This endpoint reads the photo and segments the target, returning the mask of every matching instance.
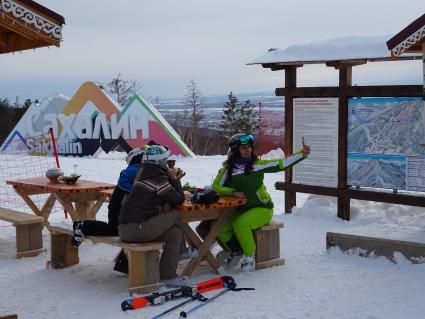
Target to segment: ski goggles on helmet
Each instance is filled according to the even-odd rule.
[[[249,134],[238,133],[231,138],[229,142],[229,146],[231,149],[236,148],[242,145],[246,145],[254,143],[253,142],[253,136]]]
[[[244,135],[239,138],[239,141],[240,145],[244,145],[253,143],[253,136],[249,134],[250,135]]]

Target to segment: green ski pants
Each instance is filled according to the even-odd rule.
[[[227,243],[232,237],[234,233],[239,242],[245,256],[252,256],[256,249],[253,233],[252,231],[262,227],[262,226],[266,225],[271,221],[273,214],[273,208],[255,207],[244,211],[234,214],[228,222],[224,225],[219,234],[218,237],[222,243]]]

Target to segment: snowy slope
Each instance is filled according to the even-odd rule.
[[[425,318],[425,304],[423,298],[425,275],[425,264],[413,265],[397,254],[397,265],[383,258],[361,258],[354,254],[345,254],[336,249],[325,251],[325,235],[327,231],[345,230],[354,227],[367,226],[370,232],[384,225],[405,230],[413,229],[418,237],[425,236],[425,214],[423,209],[385,204],[353,201],[352,206],[353,219],[349,223],[336,218],[336,201],[332,198],[298,194],[298,206],[292,215],[283,215],[284,193],[273,189],[275,181],[283,179],[283,173],[266,175],[266,184],[275,202],[276,219],[284,221],[285,226],[281,231],[281,254],[287,265],[248,273],[232,273],[240,287],[255,287],[256,291],[230,292],[197,312],[192,313],[189,318],[319,318],[334,319],[375,318]],[[15,232],[11,224],[3,223],[0,228],[0,316],[16,312],[20,319],[51,318],[99,318],[106,319],[129,318],[150,318],[175,303],[123,313],[120,308],[121,301],[127,298],[127,277],[113,271],[113,258],[119,249],[109,246],[84,243],[80,249],[80,264],[66,269],[58,270],[46,268],[46,263],[49,259],[48,251],[34,258],[15,260]],[[114,183],[125,163],[123,154],[102,155],[99,159],[83,158],[60,158],[66,173],[73,173],[73,164],[77,163],[82,178]],[[223,155],[193,159],[178,159],[176,164],[188,173],[182,181],[201,186],[209,185],[223,160]],[[200,270],[190,279],[192,283],[216,277],[205,270]],[[63,213],[55,213],[50,220],[56,223],[71,223],[63,220]],[[45,248],[49,249],[49,232],[43,231]],[[99,219],[106,219],[106,204],[99,215]],[[165,318],[178,318],[178,312],[170,314]]]

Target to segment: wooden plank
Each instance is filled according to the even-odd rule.
[[[181,227],[184,234],[186,238],[193,247],[199,250],[203,243],[199,238],[197,235],[188,224],[182,224]],[[209,249],[207,249],[203,259],[202,257],[201,261],[205,258],[211,267],[214,272],[217,273],[220,266],[219,262],[217,260],[212,254]]]
[[[270,230],[260,230],[254,231],[254,238],[257,246],[256,253],[256,263],[280,258],[280,244],[279,229],[274,229]]]
[[[135,251],[143,251],[158,250],[162,249],[164,244],[161,242],[137,243],[130,243],[122,242],[118,236],[86,236],[85,238],[92,241],[94,244],[100,243],[104,243],[123,248],[124,249]],[[72,236],[73,232],[71,229],[67,229],[62,227],[54,226],[51,225],[47,227],[49,231],[53,234],[64,234]]]
[[[36,177],[32,178],[13,180],[7,180],[6,183],[13,186],[26,189],[42,190],[46,192],[76,193],[79,192],[99,192],[103,190],[112,189],[116,186],[112,184],[84,180],[80,180],[74,184],[67,184],[62,182],[56,183],[51,183],[47,177]]]
[[[344,69],[348,67],[353,68],[351,67],[362,65],[367,63],[367,60],[365,59],[358,59],[360,60],[341,61],[334,61],[326,62],[326,66],[330,67],[334,67],[336,69]]]
[[[335,197],[343,191],[339,189],[330,187],[318,186],[299,184],[294,184],[286,182],[276,182],[275,185],[275,190],[291,191],[314,194],[319,195],[329,196],[333,196]]]
[[[16,258],[25,258],[38,256],[41,253],[45,252],[46,250],[45,248],[41,248],[39,249],[27,251],[19,252],[16,253]]]
[[[96,215],[97,213],[105,202],[107,200],[103,197],[100,197],[89,210],[88,219],[92,219],[94,220],[96,219]]]
[[[18,253],[31,250],[30,239],[29,235],[30,231],[30,225],[16,225],[16,243],[17,253]]]
[[[73,247],[71,244],[71,235],[66,234],[51,233],[51,258],[50,263],[53,268],[64,268],[79,263],[78,248]]]
[[[83,220],[82,216],[80,216],[74,208],[74,207],[67,197],[66,194],[58,193],[54,193],[54,194],[56,198],[64,208],[70,215],[72,220],[75,221]]]
[[[356,248],[360,248],[359,255],[366,257],[372,254],[380,256],[384,256],[394,262],[394,252],[400,252],[413,263],[418,263],[420,259],[425,258],[425,244],[421,243],[403,241],[399,240],[388,239],[366,236],[331,232],[327,232],[326,237],[326,248],[328,249],[332,247],[338,247],[343,251],[347,251]]]
[[[425,207],[425,196],[419,195],[415,195],[399,193],[395,193],[381,190],[383,191],[358,190],[350,188],[346,190],[349,197],[353,199],[365,200],[396,204],[405,205],[417,206],[421,207]]]
[[[29,234],[30,250],[34,251],[35,250],[41,249],[43,247],[42,234],[42,230],[44,226],[45,225],[42,222],[29,225]]]
[[[208,210],[196,211],[185,211],[181,212],[182,223],[195,222],[193,221],[208,220],[215,219],[219,218],[220,214],[220,209],[206,209]]]
[[[417,97],[422,95],[423,86],[419,85],[388,85],[386,86],[361,86],[337,87],[310,87],[278,88],[275,90],[276,96],[306,97],[336,97],[340,96],[357,97]]]
[[[425,196],[421,195],[413,195],[405,193],[395,193],[384,190],[367,190],[347,188],[348,189],[340,189],[328,187],[296,184],[291,184],[284,182],[276,182],[274,187],[278,190],[293,190],[297,192],[336,197],[340,195],[344,195],[348,196],[352,199],[364,200],[396,204],[425,207]]]
[[[22,198],[25,202],[37,216],[42,216],[42,214],[40,210],[35,204],[25,191],[24,189],[21,189],[17,187],[14,187],[14,189]]]
[[[26,225],[35,223],[44,222],[44,218],[43,217],[34,215],[9,209],[0,207],[0,219],[18,225]]]
[[[131,297],[134,293],[141,294],[145,294],[153,292],[158,291],[160,288],[165,286],[165,284],[161,283],[158,283],[154,284],[146,285],[130,287],[129,286],[128,291]]]
[[[0,317],[0,319],[18,319],[18,316],[15,314],[11,315],[9,315]]]
[[[258,270],[268,268],[275,266],[285,265],[285,260],[282,258],[277,258],[279,259],[270,260],[262,262],[256,263],[256,265],[255,269]]]
[[[159,251],[136,251],[128,250],[129,273],[128,280],[129,287],[133,292],[136,286],[139,288],[147,285],[158,284],[160,280],[159,267]]]
[[[279,229],[284,227],[284,223],[279,221],[273,221],[273,219],[270,223],[260,228],[259,230],[267,231],[268,230]]]

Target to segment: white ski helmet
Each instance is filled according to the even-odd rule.
[[[170,155],[170,151],[166,148],[164,146],[158,145],[152,145],[145,149],[142,158],[142,163],[148,163],[160,166],[161,167],[165,168],[167,159]]]
[[[127,154],[126,159],[127,164],[130,165],[131,161],[137,156],[143,157],[142,156],[145,150],[144,148],[134,148]],[[140,162],[141,164],[141,161]]]

